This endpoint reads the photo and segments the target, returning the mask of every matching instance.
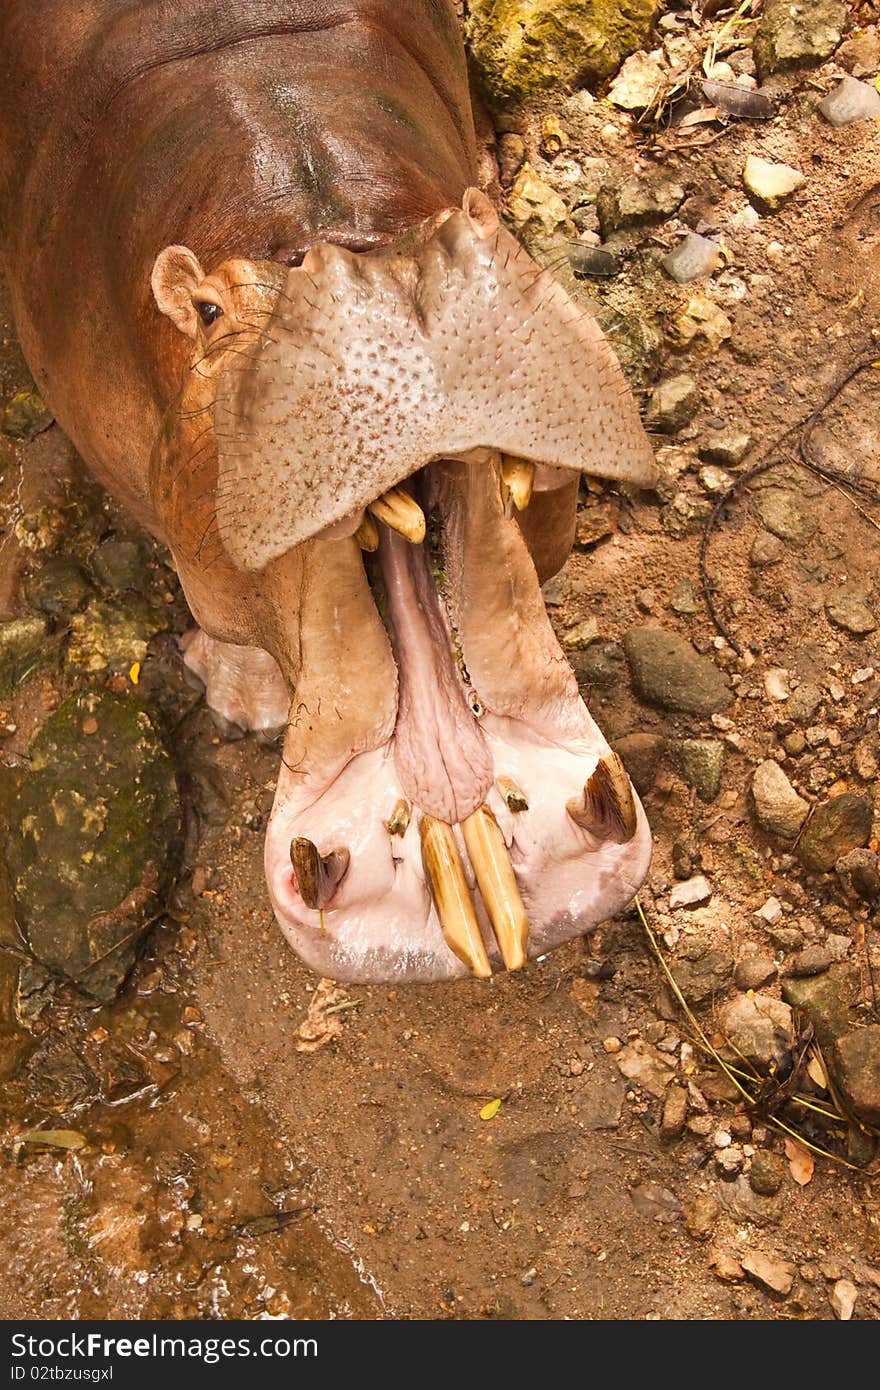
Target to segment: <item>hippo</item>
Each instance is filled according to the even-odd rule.
[[[170,552],[197,627],[182,638],[183,657],[223,726],[279,738],[280,768],[264,853],[269,895],[281,930],[311,969],[341,981],[433,982],[514,969],[618,913],[638,890],[650,864],[651,831],[622,764],[592,721],[546,615],[540,586],[562,567],[572,545],[581,473],[645,488],[655,481],[653,455],[618,363],[594,319],[517,243],[484,190],[463,42],[453,0],[75,0],[5,0],[0,15],[0,239],[22,349],[41,392],[90,470]]]

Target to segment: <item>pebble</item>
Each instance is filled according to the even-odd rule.
[[[672,1084],[667,1087],[663,1105],[660,1127],[660,1134],[661,1142],[668,1143],[679,1137],[683,1131],[687,1117],[688,1107],[688,1093],[686,1088],[677,1084]]]
[[[771,212],[776,210],[796,191],[806,183],[806,178],[803,173],[787,165],[775,163],[751,154],[746,159],[743,171],[743,182],[746,189],[760,206]]]
[[[880,900],[880,862],[877,855],[871,850],[862,848],[853,850],[839,859],[834,866],[843,887],[850,895],[868,903],[874,903]]]
[[[694,788],[702,802],[711,803],[718,796],[721,788],[724,760],[724,745],[716,739],[683,739],[671,744],[671,758],[679,774],[688,785]]]
[[[744,958],[737,963],[734,970],[734,982],[741,991],[754,991],[771,982],[777,976],[777,968],[774,961],[766,956],[757,955]]]
[[[815,65],[832,55],[843,37],[848,21],[848,7],[840,0],[800,0],[799,4],[788,0],[765,0],[754,38],[753,51],[758,71],[761,76],[793,68]]]
[[[720,1248],[712,1248],[709,1259],[710,1266],[717,1277],[727,1282],[735,1282],[744,1279],[743,1266],[731,1252]]]
[[[639,113],[644,112],[655,100],[658,94],[665,89],[666,79],[664,69],[654,54],[640,51],[628,57],[608,89],[607,100],[615,106],[624,110]]]
[[[730,319],[718,305],[704,295],[692,295],[685,307],[674,317],[671,335],[682,348],[696,344],[696,340],[703,339],[706,347],[714,352],[732,336],[732,324]]]
[[[599,638],[600,634],[597,619],[589,618],[568,631],[563,638],[563,643],[567,648],[584,649]]]
[[[22,442],[29,442],[52,425],[54,417],[42,399],[36,392],[22,391],[14,395],[4,408],[0,417],[0,431],[9,438]]]
[[[673,280],[680,284],[687,283],[701,277],[711,275],[722,263],[722,256],[718,242],[691,231],[671,252],[661,258],[660,263]]]
[[[671,610],[682,616],[692,615],[700,611],[700,605],[690,580],[681,580],[673,589],[670,595],[668,605]]]
[[[738,1053],[765,1074],[771,1067],[779,1067],[789,1054],[785,1039],[792,1036],[792,1011],[787,1004],[771,995],[756,993],[737,997],[723,1006],[719,1016],[719,1029]]]
[[[598,193],[596,206],[603,239],[622,228],[657,223],[672,215],[684,200],[686,192],[685,187],[675,179],[665,176],[646,178],[632,175],[619,182],[611,181],[603,184]]]
[[[765,693],[769,699],[778,702],[785,701],[790,696],[789,672],[782,668],[771,668],[764,674],[763,681]]]
[[[749,1186],[757,1194],[763,1196],[774,1196],[782,1187],[785,1176],[785,1163],[781,1154],[769,1149],[759,1149],[753,1156],[748,1175]]]
[[[623,737],[614,743],[614,751],[618,753],[639,795],[646,795],[653,787],[656,775],[665,747],[665,741],[660,735],[638,732],[634,732]]]
[[[816,529],[816,522],[806,511],[803,499],[789,489],[770,487],[757,492],[751,505],[758,519],[765,528],[781,540],[800,545],[806,541]]]
[[[734,479],[724,469],[717,465],[709,464],[699,469],[698,480],[701,487],[708,493],[713,496],[726,492],[733,485]]]
[[[701,460],[724,467],[736,467],[741,463],[751,448],[752,440],[748,433],[736,430],[728,430],[704,441],[698,447],[698,454]]]
[[[744,1165],[745,1157],[741,1146],[731,1144],[730,1147],[716,1152],[714,1159],[715,1169],[723,1180],[728,1181],[732,1180],[740,1174]]]
[[[791,976],[800,977],[814,976],[823,972],[829,968],[833,960],[832,954],[822,945],[813,945],[805,948],[796,954],[788,968],[788,972]]]
[[[754,541],[750,552],[750,563],[757,568],[767,567],[779,563],[785,557],[786,551],[785,546],[779,538],[767,532],[761,532]]]
[[[869,1126],[880,1127],[880,1024],[869,1024],[856,1028],[836,1040],[833,1059],[836,1078],[856,1117]]]
[[[880,68],[880,29],[874,24],[853,33],[840,47],[835,56],[835,61],[850,72],[856,78],[868,77],[877,73]]]
[[[708,901],[712,895],[712,888],[705,876],[697,875],[691,878],[676,884],[670,893],[669,904],[671,910],[676,910],[680,908],[698,906]]]
[[[834,90],[819,103],[818,109],[828,122],[835,127],[841,127],[857,121],[880,117],[880,94],[875,87],[847,75]]]
[[[567,220],[567,209],[564,199],[545,181],[539,177],[529,163],[525,163],[517,174],[508,197],[507,208],[512,220],[521,227],[533,221],[539,224],[544,233],[548,235]]]
[[[709,1194],[699,1194],[684,1208],[683,1217],[686,1231],[691,1238],[697,1240],[707,1239],[714,1229],[720,1210],[718,1202]]]
[[[700,393],[694,378],[686,373],[664,379],[654,389],[649,400],[646,415],[647,428],[664,433],[676,433],[692,421],[700,407]]]
[[[812,721],[823,700],[822,690],[816,685],[805,681],[793,694],[787,703],[784,713],[786,718],[792,722],[803,725],[809,725]]]
[[[771,1292],[783,1297],[789,1294],[793,1285],[797,1267],[788,1261],[756,1251],[748,1251],[741,1259],[743,1270],[755,1281]]]
[[[797,848],[798,857],[805,867],[814,872],[829,872],[837,861],[854,849],[864,847],[870,838],[873,810],[870,798],[854,793],[843,793],[817,807],[804,831]]]
[[[676,634],[659,627],[633,627],[624,635],[624,649],[636,689],[641,697],[664,708],[688,713],[706,715],[718,712],[732,704],[733,696],[727,678],[711,660],[697,653],[691,644]]]
[[[506,133],[499,137],[498,146],[499,180],[502,186],[506,188],[511,186],[525,161],[526,149],[524,138],[518,133]]]
[[[843,589],[826,599],[825,609],[829,620],[836,626],[856,636],[863,636],[875,630],[876,622],[871,611],[859,598]]]
[[[851,1320],[858,1295],[857,1287],[848,1279],[838,1279],[835,1283],[829,1296],[830,1303],[836,1317],[840,1320]]]
[[[765,924],[772,925],[779,921],[783,913],[782,905],[776,897],[771,896],[764,903],[755,913],[755,917],[763,921]]]
[[[623,1046],[615,1056],[616,1064],[625,1078],[636,1083],[657,1099],[663,1099],[666,1087],[672,1079],[675,1066],[675,1062],[662,1054],[654,1047],[642,1039],[637,1038]]]
[[[803,825],[809,810],[809,804],[796,792],[782,768],[775,761],[767,760],[757,766],[753,775],[751,787],[757,821],[762,829],[783,839],[794,840]]]

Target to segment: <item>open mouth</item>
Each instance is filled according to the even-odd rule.
[[[567,475],[480,447],[454,459],[436,460],[313,543],[345,551],[346,598],[369,623],[368,607],[379,616],[396,675],[396,702],[379,741],[327,765],[327,778],[301,776],[290,731],[266,842],[267,879],[276,915],[290,942],[312,967],[332,977],[356,980],[436,981],[466,974],[486,978],[497,968],[513,969],[606,919],[628,903],[645,875],[650,857],[650,832],[626,774],[590,717],[546,617],[538,577],[518,521],[534,490],[557,487]]]

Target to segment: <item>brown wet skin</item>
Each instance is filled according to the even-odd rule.
[[[291,704],[266,867],[278,918],[294,945],[323,972],[354,978],[447,978],[463,969],[491,974],[490,956],[511,968],[622,907],[645,870],[650,840],[626,779],[590,720],[545,618],[538,585],[563,563],[573,532],[579,470],[649,484],[653,464],[618,366],[595,325],[513,241],[479,191],[465,64],[452,4],[249,4],[245,12],[200,0],[151,28],[150,5],[48,3],[42,46],[29,35],[28,6],[14,0],[0,19],[0,41],[18,62],[5,84],[8,139],[0,156],[6,258],[23,345],[41,389],[89,465],[172,550],[192,613],[211,640],[205,664],[224,661],[222,643],[264,650],[277,662],[277,702]],[[545,832],[537,804],[556,777],[560,822]],[[15,100],[20,75],[41,93],[27,109]],[[387,869],[377,869],[376,826],[392,846]],[[35,120],[50,132],[36,147]]]

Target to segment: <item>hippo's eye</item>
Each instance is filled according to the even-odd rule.
[[[223,309],[215,303],[210,301],[199,301],[196,306],[199,316],[204,325],[208,326],[221,316],[223,315]]]

